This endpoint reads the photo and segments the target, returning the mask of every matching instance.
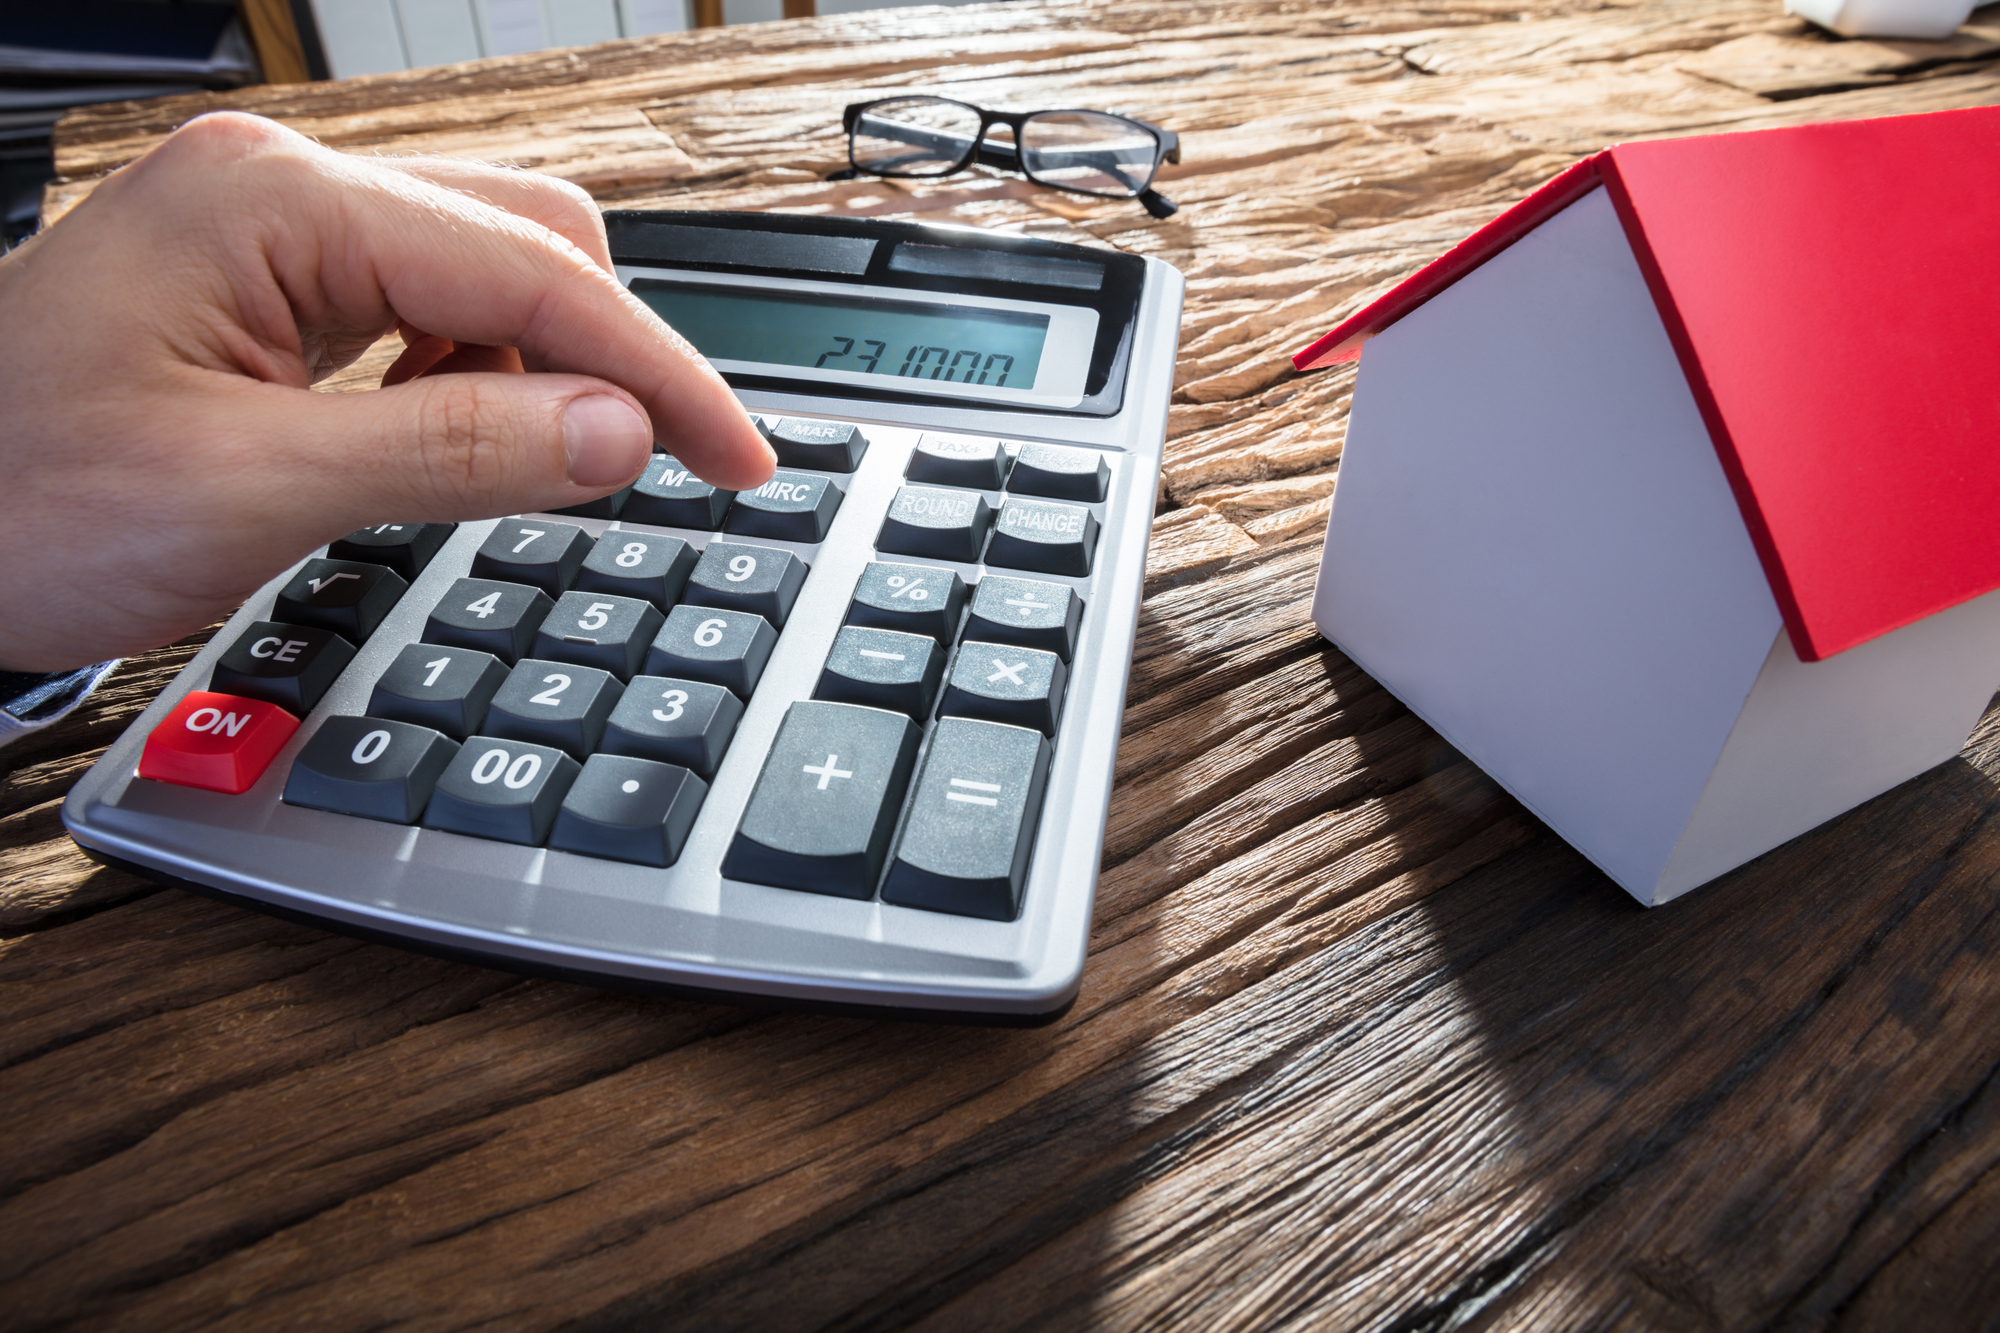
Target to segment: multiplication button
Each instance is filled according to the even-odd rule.
[[[897,851],[882,890],[884,902],[1000,921],[1012,920],[1017,915],[1039,819],[1049,762],[1050,746],[1040,732],[982,721],[948,718],[938,722]]]
[[[956,637],[959,620],[967,595],[966,584],[955,571],[940,567],[873,561],[864,568],[846,618],[849,624],[926,635],[946,645]]]
[[[899,713],[835,703],[802,700],[789,706],[721,868],[725,878],[863,900],[873,895],[922,735],[916,724]]]
[[[1071,505],[1011,498],[1001,507],[986,554],[987,564],[1007,568],[1076,576],[1089,575],[1100,524],[1090,510]]]
[[[1053,737],[1061,715],[1068,671],[1056,654],[1011,646],[968,641],[961,646],[939,710],[943,715],[975,718],[1029,728]]]
[[[1017,645],[1052,652],[1066,662],[1072,659],[1085,603],[1078,593],[1067,585],[988,574],[975,589],[964,635],[969,639]]]
[[[654,455],[628,497],[620,516],[625,522],[713,531],[718,529],[736,493],[718,489],[701,480],[671,455]]]
[[[884,552],[969,562],[976,562],[992,521],[992,510],[984,496],[974,492],[913,485],[902,486],[892,501],[875,545]]]

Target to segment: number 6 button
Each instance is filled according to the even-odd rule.
[[[722,685],[747,701],[777,642],[777,634],[762,617],[744,612],[711,610],[685,604],[675,607],[647,653],[646,674],[654,676],[676,677]]]

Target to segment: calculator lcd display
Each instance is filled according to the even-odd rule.
[[[864,375],[1033,390],[1051,320],[1043,314],[977,306],[861,299],[796,292],[779,293],[642,279],[632,281],[632,290],[710,360],[806,367]]]

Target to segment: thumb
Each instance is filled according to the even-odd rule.
[[[392,387],[352,394],[305,393],[268,386],[283,397],[282,423],[268,423],[263,438],[289,440],[297,467],[267,502],[279,512],[289,510],[299,532],[315,531],[328,539],[366,524],[389,521],[448,522],[567,507],[602,495],[637,478],[653,449],[650,419],[628,392],[592,377],[557,374],[463,373],[422,378]]]

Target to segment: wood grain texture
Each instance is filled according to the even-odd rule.
[[[264,111],[349,152],[462,152],[577,179],[608,203],[931,217],[1161,256],[1189,275],[1187,314],[1089,967],[1076,1010],[1047,1030],[1000,1032],[751,1011],[619,996],[442,962],[263,918],[90,866],[59,834],[61,793],[188,654],[187,644],[129,663],[75,718],[0,755],[0,1323],[12,1328],[1519,1328],[1889,1329],[1991,1326],[2000,1198],[2000,709],[1953,761],[1662,910],[1642,911],[1314,633],[1307,612],[1354,370],[1295,374],[1285,356],[1581,155],[1613,141],[2000,102],[2000,9],[1947,44],[1835,42],[1750,0],[1459,0],[1029,0],[712,30],[350,81],[87,109],[62,123],[49,217],[188,116],[218,105]],[[995,106],[1110,106],[1180,130],[1185,160],[1162,183],[1183,209],[1169,221],[983,172],[931,183],[820,180],[839,160],[838,107],[869,92],[915,85]],[[321,389],[365,390],[392,354],[381,345]]]

